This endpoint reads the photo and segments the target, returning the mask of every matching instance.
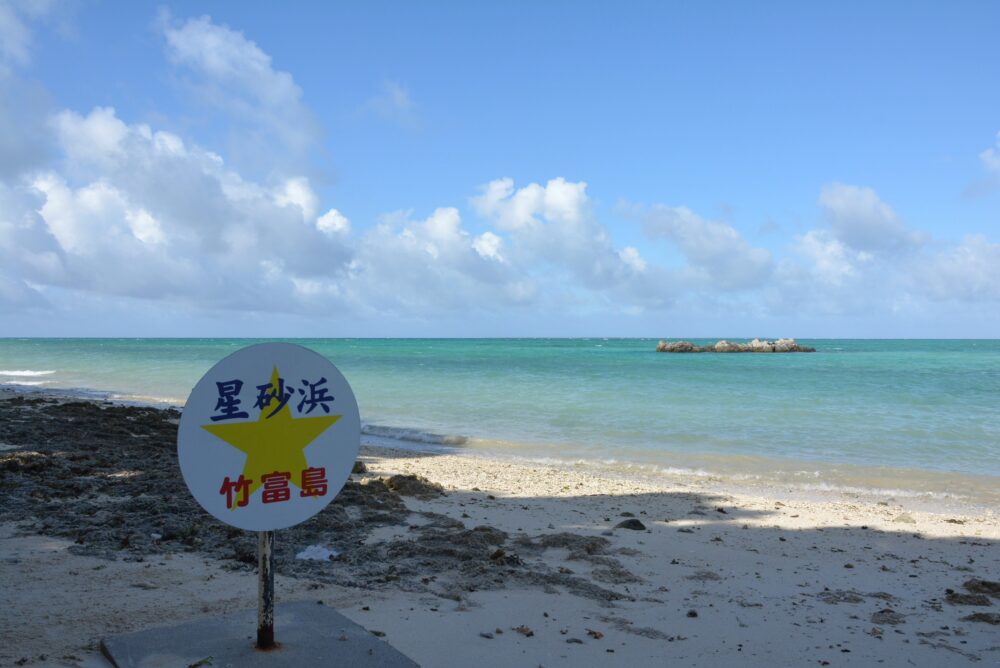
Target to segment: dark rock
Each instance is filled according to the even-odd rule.
[[[367,467],[364,462],[360,460],[356,460],[353,465],[351,473],[354,474],[363,474],[368,472]]]
[[[794,339],[779,339],[775,341],[755,339],[748,343],[739,343],[721,340],[712,345],[704,346],[698,346],[688,341],[681,341],[667,342],[662,340],[657,343],[656,352],[689,353],[712,352],[719,353],[734,353],[747,352],[751,353],[764,352],[772,353],[779,352],[815,352],[815,348],[798,344]]]
[[[641,531],[646,529],[645,525],[639,520],[634,518],[629,518],[617,524],[614,528],[618,528]]]

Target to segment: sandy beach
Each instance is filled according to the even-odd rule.
[[[921,499],[870,497],[833,492],[810,496],[780,488],[742,488],[717,480],[676,475],[638,478],[593,467],[542,465],[486,457],[363,447],[363,466],[329,508],[302,525],[277,533],[278,600],[315,600],[334,607],[425,666],[846,665],[928,666],[1000,663],[1000,517],[995,509]],[[188,495],[176,465],[176,411],[66,400],[4,392],[0,397],[0,562],[6,604],[0,610],[0,625],[9,641],[0,650],[0,665],[105,666],[98,643],[105,636],[255,606],[255,536],[218,523],[202,511]],[[329,560],[301,560],[295,556],[312,545],[335,552]]]

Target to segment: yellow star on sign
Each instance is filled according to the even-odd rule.
[[[213,424],[201,425],[204,429],[247,455],[243,471],[244,478],[252,481],[244,499],[248,499],[261,484],[262,476],[277,472],[291,473],[291,483],[300,486],[302,471],[309,467],[303,450],[314,440],[343,416],[338,415],[292,418],[290,406],[286,403],[272,415],[270,406],[263,408],[257,421],[225,424]],[[276,395],[279,387],[279,371],[275,366],[271,378],[271,387]],[[283,398],[273,397],[272,402],[280,402]]]

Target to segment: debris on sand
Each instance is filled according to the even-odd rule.
[[[651,627],[636,627],[633,622],[625,618],[612,616],[600,616],[601,620],[614,626],[617,630],[646,638],[660,640],[673,640],[674,638],[663,632]]]
[[[867,598],[873,598],[883,600],[889,602],[895,602],[896,598],[886,592],[875,592],[863,593],[852,590],[832,590],[827,589],[816,594],[816,598],[825,603],[830,604],[849,603],[853,604],[862,603]]]
[[[414,474],[398,474],[390,477],[386,480],[387,487],[392,490],[403,496],[411,496],[421,500],[428,500],[440,497],[445,495],[444,488],[439,484],[433,483],[421,476]]]
[[[871,623],[878,625],[898,625],[905,622],[905,616],[897,612],[890,608],[885,608],[871,615]]]
[[[996,613],[991,613],[977,612],[961,618],[962,621],[979,622],[995,625],[1000,625],[1000,614]]]
[[[991,606],[992,602],[989,596],[977,593],[967,594],[955,591],[947,588],[945,600],[950,604],[955,605],[986,606]]]
[[[996,598],[1000,598],[1000,582],[991,581],[982,579],[972,578],[963,583],[963,587],[969,592],[988,595]]]
[[[590,556],[604,554],[610,545],[610,541],[603,537],[587,536],[565,532],[550,534],[545,534],[532,538],[524,536],[517,538],[518,544],[527,547],[546,549],[559,548],[569,550],[569,560],[586,559]]]
[[[0,401],[0,441],[19,448],[0,454],[0,521],[17,521],[28,531],[71,539],[70,552],[114,560],[142,561],[152,554],[196,552],[221,560],[225,568],[250,571],[257,562],[256,537],[207,516],[188,493],[177,464],[176,439],[179,414],[176,410],[18,397]],[[459,520],[440,513],[410,510],[403,498],[432,499],[444,495],[444,487],[415,474],[349,480],[328,508],[307,521],[283,531],[275,547],[275,569],[278,574],[357,588],[403,589],[461,601],[472,591],[518,586],[562,591],[606,605],[633,597],[611,587],[639,581],[609,554],[611,545],[606,538],[560,533],[512,539],[505,531],[485,525],[468,528]],[[568,558],[585,560],[594,566],[588,576],[537,559],[525,560],[517,552],[536,553],[551,548],[566,549]],[[311,546],[321,546],[336,559],[296,559]],[[375,528],[405,527],[405,534],[372,541]]]
[[[850,603],[854,604],[863,602],[865,600],[862,594],[854,591],[846,590],[827,590],[816,594],[816,597],[821,601],[828,604]]]
[[[609,561],[613,562],[604,567],[594,568],[591,572],[591,577],[595,580],[611,584],[627,584],[631,583],[642,582],[642,579],[637,576],[620,565],[617,560],[609,559]]]

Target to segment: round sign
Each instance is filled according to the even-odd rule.
[[[289,343],[264,343],[241,349],[215,364],[194,387],[183,410],[178,433],[178,456],[182,475],[193,496],[207,512],[223,522],[250,531],[269,531],[293,526],[317,514],[337,495],[351,472],[360,444],[360,418],[356,399],[346,379],[331,362],[314,351]]]

